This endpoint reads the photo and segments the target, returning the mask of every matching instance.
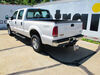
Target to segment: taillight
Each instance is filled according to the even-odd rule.
[[[58,35],[58,27],[56,25],[53,29],[53,34],[52,32],[53,37],[57,37]]]

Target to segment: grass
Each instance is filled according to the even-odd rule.
[[[100,42],[89,39],[85,38],[82,38],[82,40],[88,42],[96,44],[100,44]]]

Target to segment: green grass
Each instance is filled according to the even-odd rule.
[[[82,38],[82,40],[88,42],[96,44],[100,44],[100,42],[89,39],[85,38]]]

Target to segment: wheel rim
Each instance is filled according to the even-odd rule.
[[[38,49],[39,45],[38,40],[35,38],[32,39],[32,44],[34,49]]]

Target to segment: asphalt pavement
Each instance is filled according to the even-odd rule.
[[[1,30],[0,33],[0,75],[100,75],[100,47],[99,45],[90,43],[80,40],[77,42],[77,46],[78,44],[80,48],[78,50],[74,50],[73,47],[60,48],[56,48],[48,46],[44,46],[46,47],[42,49],[44,50],[40,53],[35,52],[31,46],[30,39],[24,38],[22,38],[18,36],[9,36],[6,30]]]

